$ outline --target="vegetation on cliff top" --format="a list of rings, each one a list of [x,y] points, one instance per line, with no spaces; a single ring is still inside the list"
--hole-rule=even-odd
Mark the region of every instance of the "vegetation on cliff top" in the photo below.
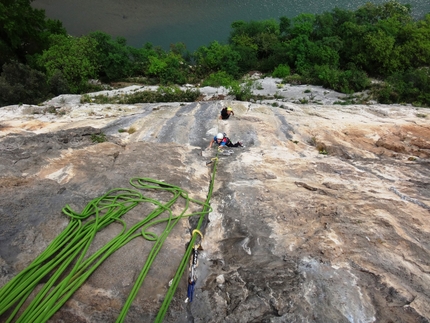
[[[410,7],[391,0],[379,6],[369,3],[354,12],[337,8],[321,14],[301,14],[292,19],[284,17],[260,21],[237,21],[232,24],[227,45],[214,41],[190,54],[184,43],[172,44],[168,52],[147,42],[140,48],[128,46],[122,36],[114,39],[108,34],[98,31],[79,37],[68,36],[60,21],[47,20],[43,10],[32,9],[30,0],[17,0],[0,2],[0,62],[2,69],[0,80],[0,106],[19,103],[38,103],[49,97],[65,93],[83,93],[96,89],[88,80],[97,78],[103,82],[114,82],[132,78],[146,84],[181,85],[188,83],[215,86],[226,85],[239,100],[245,87],[240,87],[241,77],[248,72],[257,70],[265,74],[283,78],[287,82],[320,85],[340,92],[349,93],[370,89],[375,99],[382,103],[409,103],[426,106],[430,106],[430,13],[419,20],[412,19]],[[380,80],[372,85],[369,78]]]

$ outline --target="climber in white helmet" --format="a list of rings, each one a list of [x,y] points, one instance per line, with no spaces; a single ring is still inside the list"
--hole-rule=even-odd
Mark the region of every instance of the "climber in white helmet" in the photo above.
[[[215,143],[219,145],[219,147],[243,147],[243,146],[242,142],[239,141],[234,144],[231,141],[227,136],[225,133],[218,133],[211,141],[208,148],[212,148],[212,145]]]

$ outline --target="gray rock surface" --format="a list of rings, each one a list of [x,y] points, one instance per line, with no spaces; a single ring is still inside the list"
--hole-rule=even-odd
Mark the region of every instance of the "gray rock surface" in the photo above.
[[[430,322],[430,117],[422,117],[428,110],[405,106],[304,104],[285,102],[283,109],[268,104],[231,101],[206,101],[190,103],[139,104],[131,106],[82,104],[74,97],[58,99],[57,113],[46,112],[56,101],[47,102],[44,106],[13,106],[0,109],[0,286],[5,284],[32,261],[67,226],[68,218],[60,211],[67,203],[78,212],[91,200],[116,187],[131,188],[129,181],[132,177],[149,177],[179,186],[197,200],[206,200],[213,165],[205,165],[217,152],[205,149],[216,132],[226,132],[233,141],[242,140],[246,148],[231,148],[232,154],[220,156],[211,203],[213,210],[208,217],[198,271],[198,278],[194,301],[185,304],[187,283],[184,275],[165,318],[168,322]],[[144,239],[134,239],[107,260],[49,321],[55,322],[115,322],[152,245]],[[188,242],[196,219],[182,219],[164,245],[128,313],[126,322],[153,322]],[[121,226],[113,224],[98,233],[92,248],[98,248],[119,232]],[[125,221],[131,224],[148,211],[145,204],[128,212]],[[226,104],[233,107],[235,115],[228,120],[218,120],[219,109]],[[92,138],[106,134],[107,142],[94,143]],[[150,197],[165,198],[148,191]]]

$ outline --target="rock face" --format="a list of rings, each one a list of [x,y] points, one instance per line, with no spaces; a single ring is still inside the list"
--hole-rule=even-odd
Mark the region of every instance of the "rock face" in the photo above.
[[[229,148],[233,153],[219,156],[211,204],[213,210],[208,217],[197,274],[198,278],[193,303],[185,303],[187,280],[184,274],[166,316],[166,322],[430,322],[430,119],[413,107],[372,105],[368,106],[308,105],[285,103],[282,108],[262,104],[230,101],[204,101],[186,104],[84,105],[74,102],[56,107],[53,113],[46,112],[49,105],[38,107],[7,107],[1,109],[0,148],[0,286],[5,284],[32,261],[67,226],[68,218],[60,211],[67,203],[78,212],[91,200],[116,187],[131,188],[129,180],[134,177],[149,177],[179,186],[196,199],[203,201],[207,196],[213,164],[205,165],[216,155],[216,149],[206,150],[209,142],[217,132],[226,132],[233,142],[242,140],[245,148]],[[136,238],[105,261],[59,311],[51,318],[51,322],[115,322],[152,245],[142,238]],[[155,317],[189,240],[196,219],[182,219],[170,235],[138,293],[125,322],[152,322]],[[92,248],[97,249],[118,233],[120,226],[114,224],[99,232]],[[236,114],[228,120],[218,120],[219,110],[226,105],[231,105]],[[131,223],[147,212],[144,206],[132,210],[125,220]],[[158,198],[154,192],[148,192],[149,196]]]

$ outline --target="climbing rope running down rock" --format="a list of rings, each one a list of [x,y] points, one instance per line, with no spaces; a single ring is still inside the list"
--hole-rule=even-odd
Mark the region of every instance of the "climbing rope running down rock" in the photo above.
[[[141,237],[154,243],[152,248],[140,273],[118,317],[116,322],[123,322],[129,309],[151,266],[169,234],[180,219],[192,216],[200,216],[195,230],[199,230],[205,216],[212,210],[209,203],[212,192],[217,163],[215,161],[208,194],[205,202],[190,198],[187,192],[176,186],[149,178],[132,178],[129,183],[136,189],[116,188],[88,203],[81,213],[73,211],[68,204],[62,210],[70,219],[69,224],[34,261],[0,289],[0,315],[7,312],[9,316],[6,322],[30,322],[34,323],[45,322],[54,314],[108,257],[134,239]],[[157,316],[156,322],[162,321],[189,259],[198,234],[192,234],[190,242]],[[88,252],[92,242],[101,230],[114,222],[122,225],[122,231],[102,247],[92,253]],[[122,216],[141,203],[150,203],[152,211],[141,220],[128,229]],[[172,197],[164,203],[142,195],[143,190],[171,192]],[[164,223],[164,230],[158,235],[150,230],[153,226]],[[190,202],[203,207],[201,211],[189,213]],[[173,205],[184,205],[179,214],[174,215],[172,209]],[[180,199],[186,202],[177,203]]]

